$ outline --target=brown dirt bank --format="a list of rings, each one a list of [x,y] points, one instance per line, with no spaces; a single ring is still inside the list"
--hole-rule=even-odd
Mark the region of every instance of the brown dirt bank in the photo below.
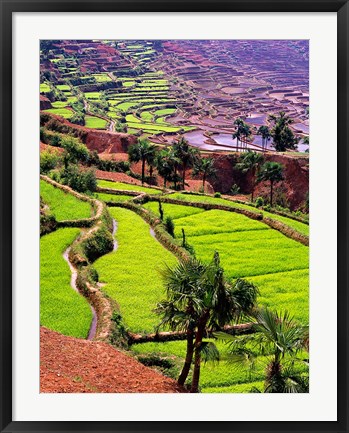
[[[129,145],[136,143],[138,137],[128,134],[87,128],[79,125],[73,124],[67,120],[55,115],[50,114],[50,117],[54,118],[62,124],[68,126],[70,130],[77,131],[82,142],[87,146],[89,150],[95,150],[99,153],[114,153],[127,152]]]
[[[299,208],[304,204],[309,190],[309,159],[306,157],[297,157],[278,154],[265,154],[265,161],[274,161],[283,164],[284,168],[284,177],[285,179],[282,183],[283,192],[292,210]],[[238,158],[238,154],[225,154],[213,153],[209,155],[215,159],[216,176],[208,179],[216,191],[220,191],[223,193],[228,193],[234,183],[239,185],[242,193],[247,194],[251,192],[251,177],[242,173],[235,168]],[[268,196],[269,192],[269,183],[260,183],[255,190],[255,198],[259,195]]]
[[[40,328],[40,392],[47,393],[172,393],[185,392],[174,381],[141,364],[131,357],[117,350],[106,343],[83,340],[71,337],[67,337],[43,327]]]

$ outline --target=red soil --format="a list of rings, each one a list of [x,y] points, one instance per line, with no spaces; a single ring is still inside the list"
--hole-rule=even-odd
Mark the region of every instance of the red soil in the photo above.
[[[141,181],[138,180],[124,173],[113,172],[109,172],[100,170],[96,170],[96,176],[98,179],[109,180],[117,182],[123,182],[136,185],[141,185]]]
[[[177,393],[185,391],[177,385],[175,381],[143,365],[128,355],[117,350],[106,343],[83,340],[71,337],[67,337],[43,327],[40,328],[40,392],[45,393]]]
[[[89,150],[95,150],[99,153],[118,153],[122,152],[125,153],[130,145],[136,143],[137,139],[135,136],[129,134],[93,129],[71,123],[67,120],[55,115],[51,115],[51,117],[56,118],[61,123],[67,125],[74,130],[80,131],[82,140]]]
[[[60,147],[57,147],[46,144],[42,142],[40,142],[40,152],[42,152],[48,150],[49,150],[53,152],[59,153],[63,153],[64,149]]]

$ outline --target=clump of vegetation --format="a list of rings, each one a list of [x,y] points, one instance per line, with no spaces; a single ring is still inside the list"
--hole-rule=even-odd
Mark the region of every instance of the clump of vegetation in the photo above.
[[[273,145],[276,151],[283,152],[289,150],[294,150],[300,139],[296,137],[290,128],[289,125],[295,122],[284,112],[280,112],[278,116],[274,115],[270,115],[268,119],[273,126],[271,130],[271,135],[273,139]]]
[[[47,174],[52,170],[56,168],[62,161],[62,159],[58,153],[53,151],[54,150],[46,150],[40,153],[40,173],[43,174]]]
[[[219,192],[215,192],[214,197],[217,198],[221,198],[221,193]]]
[[[257,197],[255,203],[256,207],[259,208],[264,206],[264,199],[261,197]]]
[[[158,304],[156,311],[161,317],[160,326],[167,326],[172,330],[185,330],[187,338],[187,350],[184,365],[178,380],[178,384],[182,385],[186,382],[192,363],[194,363],[190,392],[195,393],[199,392],[199,383],[201,363],[202,359],[219,361],[219,353],[213,342],[203,340],[208,330],[220,328],[238,318],[243,314],[251,312],[255,306],[258,290],[253,284],[243,280],[238,280],[234,283],[227,280],[224,275],[224,271],[220,264],[219,254],[216,252],[211,263],[206,265],[194,257],[181,262],[173,268],[166,267],[162,273],[166,288],[167,298]]]
[[[237,184],[233,184],[230,190],[230,194],[234,196],[234,195],[238,195],[240,192],[240,188]]]
[[[290,315],[287,311],[280,313],[276,311],[272,311],[267,308],[263,308],[255,312],[252,316],[252,322],[257,333],[254,335],[248,335],[238,339],[231,335],[223,333],[216,333],[215,336],[221,338],[229,344],[229,355],[235,363],[240,363],[251,369],[254,369],[258,353],[269,353],[269,360],[265,372],[266,373],[263,393],[305,393],[309,392],[309,379],[308,374],[302,373],[302,369],[299,369],[299,365],[308,365],[307,355],[304,360],[304,351],[308,351],[309,339],[308,326],[304,326],[297,323]],[[261,392],[254,389],[253,392]]]
[[[80,247],[83,251],[85,255],[90,263],[95,261],[96,259],[113,250],[113,238],[111,234],[106,227],[102,227],[95,231],[93,235],[81,242]]]
[[[175,236],[175,231],[174,233],[175,227],[173,220],[171,216],[167,216],[165,222],[165,227],[167,232],[174,238]]]
[[[280,181],[284,179],[283,174],[283,165],[279,163],[275,162],[268,161],[262,166],[258,175],[258,180],[259,182],[264,181],[269,181],[270,185],[270,203],[269,201],[271,208],[273,205],[273,188],[275,183]]]
[[[243,154],[240,158],[240,162],[236,166],[237,169],[242,171],[242,173],[250,173],[252,178],[251,185],[251,201],[253,204],[254,198],[254,193],[255,187],[257,183],[261,164],[263,163],[264,159],[263,155],[258,153],[249,151],[249,152]]]
[[[59,182],[64,184],[79,192],[85,193],[88,192],[92,193],[96,191],[97,187],[97,180],[95,174],[95,170],[91,168],[92,169],[84,169],[80,168],[76,165],[72,164],[65,168],[58,173],[53,175],[53,178]]]

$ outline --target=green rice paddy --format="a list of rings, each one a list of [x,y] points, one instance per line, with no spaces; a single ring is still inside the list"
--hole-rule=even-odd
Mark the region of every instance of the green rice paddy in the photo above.
[[[74,112],[74,111],[64,108],[51,108],[53,109],[48,109],[43,111],[45,112],[59,116],[60,116],[66,119],[70,119],[73,116]]]
[[[74,220],[91,217],[92,213],[91,205],[87,202],[78,199],[72,195],[63,191],[40,179],[40,194],[46,204],[48,205],[51,212],[58,221],[67,220]]]
[[[265,377],[265,370],[269,357],[261,355],[257,356],[255,368],[250,372],[246,366],[239,366],[235,363],[229,362],[228,348],[225,344],[219,341],[210,340],[216,344],[220,354],[220,359],[219,363],[203,362],[201,366],[200,382],[201,392],[206,393],[224,393],[228,392],[243,393],[248,393],[255,386],[262,391]],[[165,357],[170,357],[178,360],[181,367],[185,358],[186,348],[186,341],[171,341],[173,342],[149,343],[136,344],[131,347],[134,353],[140,355],[159,355]],[[298,371],[306,371],[306,366],[298,367]]]
[[[67,263],[62,256],[63,253],[79,234],[80,229],[74,228],[64,228],[43,236],[40,240],[40,324],[50,329],[54,330],[63,334],[80,338],[86,338],[89,331],[92,318],[92,313],[89,305],[86,299],[78,293],[70,286],[71,272]]]
[[[209,196],[197,194],[192,194],[174,193],[169,196],[170,198],[184,201],[185,202],[197,202],[202,203],[215,204],[227,206],[235,208],[243,209],[263,214],[263,215],[275,220],[279,221],[292,228],[300,233],[305,235],[309,235],[309,226],[301,222],[282,216],[272,213],[264,211],[248,205],[221,198],[217,198]]]
[[[117,222],[116,239],[118,243],[118,249],[106,255],[97,260],[94,265],[98,272],[100,281],[106,285],[102,289],[120,305],[121,314],[128,328],[134,332],[153,332],[155,327],[158,323],[158,318],[153,312],[157,302],[163,297],[162,282],[159,271],[165,264],[174,265],[176,261],[175,257],[151,236],[149,227],[140,217],[130,210],[119,208],[110,208],[110,214]]]
[[[85,126],[89,128],[98,129],[105,129],[107,125],[107,121],[101,118],[93,116],[85,116]]]
[[[104,188],[127,191],[133,191],[144,192],[150,194],[161,194],[162,192],[163,191],[153,188],[145,187],[138,185],[129,184],[120,182],[116,182],[104,180],[98,180],[97,183],[98,186]]]

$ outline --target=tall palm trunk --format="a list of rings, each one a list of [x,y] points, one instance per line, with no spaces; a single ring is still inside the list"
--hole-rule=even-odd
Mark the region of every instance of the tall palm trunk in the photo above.
[[[182,175],[182,188],[184,191],[185,187],[185,181],[186,165],[188,164],[184,163],[183,162]]]
[[[195,341],[195,346],[194,367],[193,372],[192,383],[190,393],[198,393],[199,385],[200,374],[201,360],[201,345],[204,334],[204,331],[205,327],[201,325],[200,325],[197,330]]]
[[[187,346],[185,362],[183,368],[177,381],[178,384],[183,386],[188,376],[192,362],[193,358],[194,348],[194,331],[192,327],[189,327],[187,333]]]
[[[142,177],[141,181],[143,185],[144,182],[145,172],[145,158],[142,158]]]
[[[256,175],[256,171],[254,166],[252,169],[252,179],[251,196],[251,201],[253,204],[254,198],[255,181]]]
[[[194,364],[192,383],[190,393],[198,393],[199,385],[200,374],[201,360],[201,347],[202,341],[206,327],[207,321],[209,316],[209,312],[207,309],[199,321],[195,338]]]
[[[177,190],[177,164],[175,164],[174,169],[174,189]]]

